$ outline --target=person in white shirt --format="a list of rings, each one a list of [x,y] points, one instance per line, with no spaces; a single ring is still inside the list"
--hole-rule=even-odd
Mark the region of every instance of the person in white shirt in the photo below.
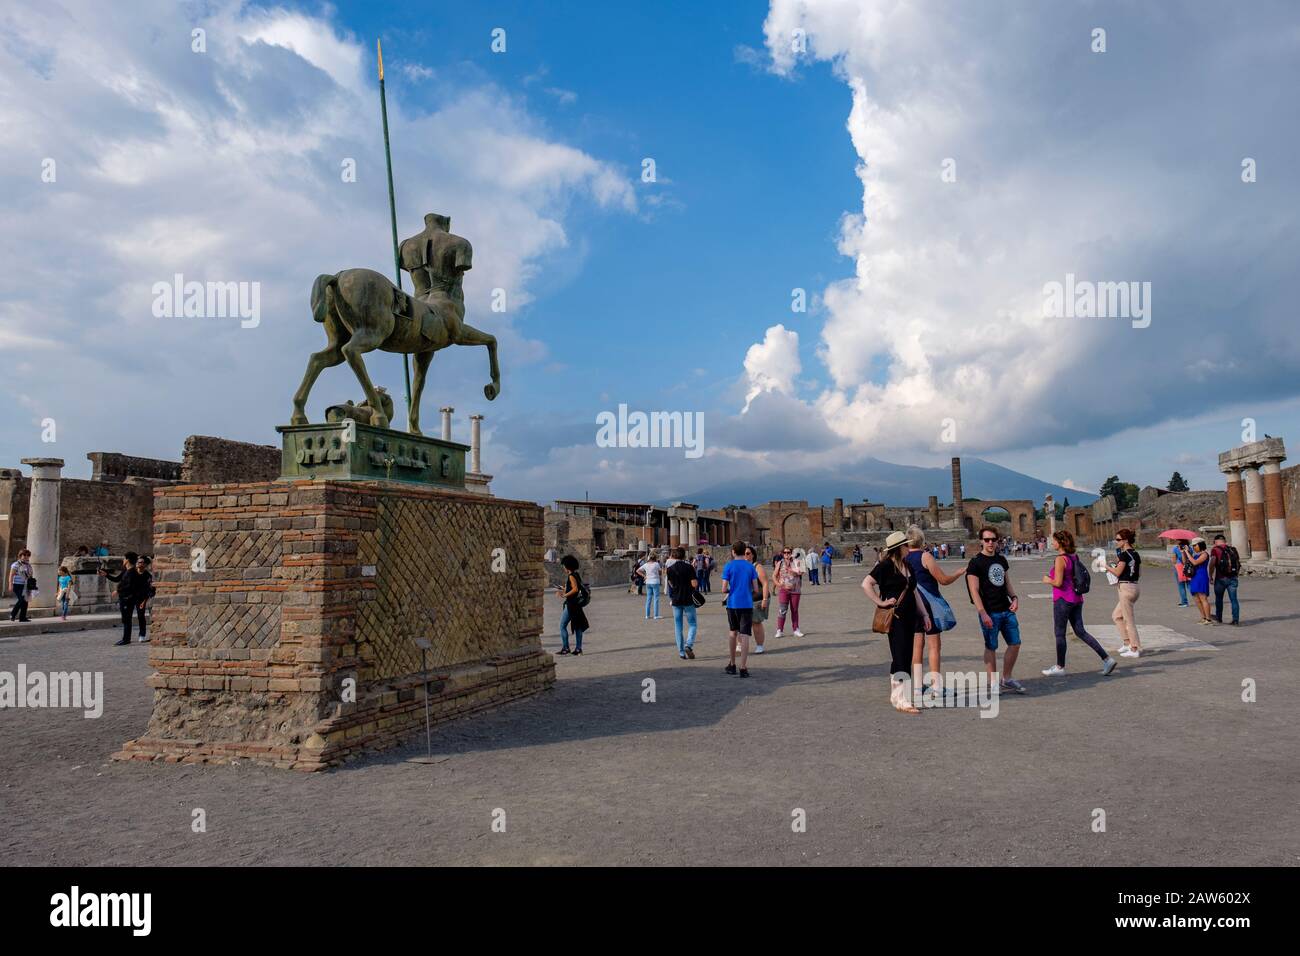
[[[637,570],[637,574],[641,576],[645,584],[646,594],[645,615],[647,619],[651,619],[651,610],[653,605],[653,619],[657,620],[661,619],[660,606],[661,575],[663,568],[653,551],[645,563]]]

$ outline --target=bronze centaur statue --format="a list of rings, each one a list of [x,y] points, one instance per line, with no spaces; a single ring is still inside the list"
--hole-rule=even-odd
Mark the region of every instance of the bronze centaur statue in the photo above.
[[[369,377],[362,356],[373,349],[413,355],[415,370],[408,420],[408,432],[420,435],[419,421],[420,399],[433,353],[452,345],[482,345],[488,349],[491,382],[483,388],[487,400],[494,400],[501,391],[496,338],[466,324],[462,278],[472,265],[472,247],[466,239],[450,234],[450,217],[428,213],[425,230],[400,244],[400,267],[411,274],[416,295],[407,295],[380,273],[362,267],[316,277],[310,300],[313,318],[324,325],[329,345],[311,356],[302,382],[295,395],[291,425],[308,424],[304,405],[320,372],[347,361],[363,387],[372,425],[386,428],[391,426],[382,399]]]

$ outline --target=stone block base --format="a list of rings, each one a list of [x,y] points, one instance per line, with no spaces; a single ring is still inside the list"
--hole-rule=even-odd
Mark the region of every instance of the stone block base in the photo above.
[[[239,759],[271,764],[281,768],[308,771],[324,770],[364,753],[388,749],[410,739],[417,739],[425,728],[425,684],[423,675],[413,675],[371,692],[368,699],[345,714],[316,723],[305,740],[300,733],[285,740],[278,739],[268,724],[264,738],[248,741],[143,737],[128,742],[112,758],[122,760],[225,764]],[[552,686],[555,679],[554,659],[544,652],[459,667],[442,673],[430,673],[428,687],[430,724],[435,725],[535,694]],[[187,688],[171,695],[159,693],[155,705],[155,718],[161,716],[170,723],[186,725],[199,710],[208,710],[215,719],[224,711],[237,724],[248,706],[247,694],[241,691],[209,691]],[[267,709],[277,717],[289,717],[291,701],[286,693],[268,696]]]
[[[150,655],[155,706],[146,732],[114,755],[114,759],[198,763],[247,759],[298,770],[322,770],[361,753],[390,747],[424,728],[426,692],[432,721],[439,722],[533,694],[554,684],[554,661],[540,646],[543,586],[541,509],[533,504],[382,482],[285,481],[234,485],[176,486],[159,491],[155,507],[155,614]],[[427,683],[416,638],[429,639]]]

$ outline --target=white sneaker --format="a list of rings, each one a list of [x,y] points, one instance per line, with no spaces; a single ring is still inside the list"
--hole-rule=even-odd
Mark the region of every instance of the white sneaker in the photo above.
[[[778,629],[775,634],[775,638],[780,638],[784,635],[783,634],[782,630]]]
[[[1055,664],[1047,669],[1042,670],[1042,674],[1045,676],[1057,676],[1065,674],[1066,672],[1065,668]]]
[[[1136,659],[1140,657],[1140,649],[1134,649],[1124,656]]]
[[[800,637],[804,636],[803,632],[801,630],[797,629],[793,632],[795,637]]]
[[[756,654],[763,654],[765,651],[764,645],[756,645],[754,652]]]

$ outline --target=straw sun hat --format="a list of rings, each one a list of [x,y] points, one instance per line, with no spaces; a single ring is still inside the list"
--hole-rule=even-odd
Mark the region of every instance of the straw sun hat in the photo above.
[[[906,533],[902,531],[893,531],[886,539],[883,551],[888,552],[906,543],[907,539]]]

